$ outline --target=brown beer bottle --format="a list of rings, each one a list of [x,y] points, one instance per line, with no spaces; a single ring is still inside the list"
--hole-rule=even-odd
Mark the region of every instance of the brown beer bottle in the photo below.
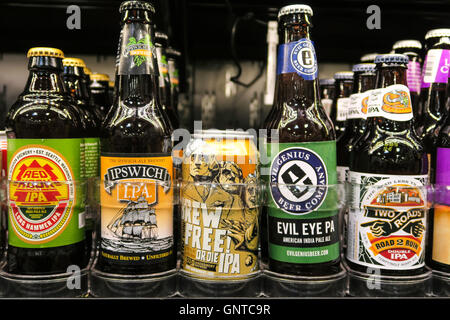
[[[427,54],[425,60],[423,70],[422,89],[420,95],[420,104],[419,108],[422,112],[421,121],[417,129],[418,134],[422,140],[429,159],[431,184],[434,182],[435,159],[437,138],[440,130],[443,125],[448,112],[446,105],[447,101],[447,85],[449,76],[450,60],[450,29],[436,29],[428,32],[425,37],[426,41]]]
[[[156,47],[157,59],[159,71],[159,82],[161,105],[168,118],[173,129],[179,128],[179,120],[176,111],[176,106],[173,106],[171,102],[171,95],[170,91],[171,89],[169,73],[169,68],[167,58],[166,50],[168,42],[168,36],[164,33],[160,31],[155,31],[155,43]]]
[[[364,273],[371,273],[367,270],[378,270],[380,275],[411,275],[424,273],[424,253],[426,228],[427,202],[425,188],[428,178],[428,170],[427,159],[422,143],[415,133],[411,101],[407,84],[406,71],[409,60],[407,56],[398,54],[379,55],[375,60],[377,67],[377,89],[372,90],[369,98],[367,116],[368,126],[364,135],[355,146],[353,160],[350,164],[349,181],[351,185],[351,201],[349,207],[346,259],[350,269]]]
[[[421,86],[421,77],[422,73],[421,69],[422,63],[422,45],[420,41],[414,40],[401,40],[394,43],[393,47],[394,53],[401,54],[408,56],[409,60],[407,72],[407,82],[411,97],[412,101],[414,119],[417,127],[417,125],[420,121],[422,115],[419,109],[419,97]]]
[[[334,124],[336,133],[337,141],[344,134],[346,123],[346,117],[348,105],[350,100],[349,97],[351,95],[353,87],[353,72],[349,71],[342,71],[334,74],[335,84],[335,93],[331,107],[330,113],[330,117]]]
[[[308,5],[292,5],[281,8],[277,17],[281,30],[281,40],[278,52],[278,62],[275,94],[272,117],[268,122],[265,148],[267,152],[268,163],[262,163],[262,173],[268,185],[267,195],[268,265],[269,270],[281,274],[318,276],[337,273],[339,269],[340,255],[338,216],[338,209],[335,196],[337,190],[328,190],[327,185],[336,185],[336,149],[335,132],[333,126],[320,102],[317,63],[314,46],[310,38],[311,19],[313,12]],[[315,225],[322,230],[314,235],[321,236],[323,241],[315,242],[310,233],[298,232],[309,225]],[[278,137],[271,135],[271,130],[278,132]]]
[[[367,111],[365,107],[369,96],[369,90],[375,89],[375,64],[367,63],[353,65],[352,69],[354,76],[352,93],[349,98],[349,106],[347,110],[346,123],[346,127],[344,133],[337,142],[337,160],[338,180],[340,183],[345,182],[349,167],[351,155],[353,147],[353,142],[357,140],[364,132],[366,125],[366,121],[365,116]]]
[[[92,99],[95,104],[99,106],[102,116],[102,120],[105,118],[111,106],[112,102],[110,99],[109,90],[109,76],[106,74],[97,73],[93,73],[90,77],[91,81],[90,88]]]
[[[60,49],[41,47],[30,49],[27,55],[29,59],[29,76],[24,90],[9,110],[6,123],[6,130],[8,142],[9,218],[9,232],[7,256],[7,272],[19,274],[47,274],[66,273],[69,266],[76,265],[83,269],[87,262],[83,208],[84,198],[84,191],[81,183],[83,167],[82,151],[84,142],[85,130],[79,110],[66,90],[62,77],[64,54]]]
[[[176,260],[173,235],[173,175],[171,130],[162,113],[158,93],[158,70],[152,18],[155,13],[154,7],[149,3],[141,1],[128,1],[122,3],[120,7],[122,29],[119,44],[116,71],[116,96],[111,109],[102,125],[101,146],[101,174],[102,182],[100,187],[101,209],[101,238],[97,269],[105,272],[131,275],[156,273],[174,269]]]

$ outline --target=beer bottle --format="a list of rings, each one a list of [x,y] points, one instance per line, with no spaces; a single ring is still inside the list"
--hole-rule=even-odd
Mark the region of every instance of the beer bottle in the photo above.
[[[82,176],[85,180],[86,196],[85,210],[86,232],[86,244],[91,248],[98,215],[97,208],[96,187],[99,174],[99,130],[100,120],[94,111],[96,106],[92,105],[85,84],[85,64],[83,60],[78,58],[72,58],[68,57],[63,59],[63,81],[68,91],[74,100],[82,115],[86,129],[86,134],[84,137],[84,160]]]
[[[178,112],[179,94],[180,90],[179,71],[179,65],[181,56],[181,52],[169,46],[166,51],[168,63],[169,76],[170,82],[170,88],[171,88],[170,92],[171,96],[170,103],[178,117]]]
[[[330,115],[330,112],[333,99],[335,95],[335,81],[332,77],[331,79],[320,79],[319,81],[321,102],[324,108],[328,115]]]
[[[154,43],[153,17],[155,13],[154,7],[149,3],[141,1],[125,1],[120,7],[122,29],[119,44],[116,71],[116,97],[111,109],[102,125],[101,146],[101,176],[103,180],[100,188],[101,210],[101,238],[97,268],[102,272],[124,274],[150,274],[175,269],[175,258],[173,232],[173,191],[172,187],[173,167],[171,153],[171,130],[162,113],[158,96],[158,68]]]
[[[337,140],[337,162],[338,182],[341,183],[345,182],[348,173],[353,143],[358,137],[362,135],[365,129],[365,119],[367,102],[369,95],[369,90],[375,89],[375,64],[367,63],[353,65],[352,69],[354,76],[352,93],[349,98],[349,105],[347,111],[346,127],[343,134],[340,139]]]
[[[166,51],[168,40],[168,36],[164,33],[156,30],[155,35],[155,41],[158,65],[160,77],[160,85],[159,83],[161,104],[164,111],[167,115],[169,119],[171,125],[173,129],[179,128],[179,121],[175,109],[176,106],[171,105],[170,82],[169,71]]]
[[[108,84],[108,89],[109,101],[112,103],[115,99],[115,93],[114,95],[115,88],[114,81],[109,81]]]
[[[278,110],[269,121],[267,129],[269,133],[274,129],[277,133],[277,137],[267,133],[265,149],[270,162],[263,165],[262,174],[266,170],[265,178],[268,184],[267,224],[268,234],[268,270],[282,274],[318,276],[339,272],[340,253],[338,222],[338,210],[334,190],[328,190],[327,185],[336,185],[336,149],[335,132],[332,124],[320,102],[317,61],[314,47],[310,37],[312,10],[308,5],[292,5],[281,8],[278,14],[278,20],[282,35],[278,53],[278,69],[276,81],[276,92],[273,109]],[[306,233],[297,232],[308,225],[321,225],[323,241],[315,242],[310,232]]]
[[[450,227],[449,219],[450,209],[450,193],[448,189],[450,185],[450,168],[449,164],[450,150],[450,117],[447,117],[446,123],[440,131],[437,143],[436,170],[435,195],[434,208],[430,210],[429,240],[427,254],[427,264],[434,270],[450,273],[449,244],[449,235],[448,231]]]
[[[335,82],[335,93],[331,107],[330,116],[334,124],[336,133],[337,141],[342,136],[345,130],[346,118],[347,110],[349,102],[349,97],[352,92],[353,82],[353,72],[348,71],[336,72],[334,76]]]
[[[431,184],[434,180],[435,158],[437,137],[440,129],[444,123],[448,111],[446,108],[446,92],[449,74],[450,60],[450,29],[436,29],[428,32],[425,37],[427,44],[428,51],[425,60],[423,70],[422,89],[420,95],[420,108],[422,111],[422,117],[421,122],[417,130],[422,140],[429,158],[430,172]]]
[[[6,129],[8,144],[9,232],[7,255],[7,269],[9,273],[24,274],[47,274],[66,273],[69,266],[76,265],[82,268],[86,265],[86,255],[83,203],[84,192],[81,181],[83,163],[82,153],[85,131],[80,113],[67,92],[62,78],[64,53],[60,50],[55,48],[38,47],[29,49],[27,56],[29,75],[25,89],[11,107],[7,116]]]
[[[424,273],[424,250],[425,244],[427,201],[424,187],[427,183],[427,159],[422,143],[415,133],[411,101],[407,84],[406,71],[409,60],[407,56],[398,54],[379,55],[375,61],[377,68],[377,89],[372,90],[369,98],[367,115],[368,127],[365,134],[355,146],[353,160],[350,164],[349,180],[351,184],[351,193],[348,218],[346,259],[350,269],[365,273],[369,270],[376,270],[378,275],[411,275]]]
[[[92,99],[95,104],[99,106],[103,120],[110,108],[112,103],[110,99],[109,90],[109,76],[106,74],[97,73],[93,73],[90,77],[91,83],[90,88]]]
[[[419,98],[421,83],[421,77],[422,73],[421,70],[422,60],[421,56],[422,50],[422,45],[420,41],[414,40],[401,40],[394,43],[393,48],[394,52],[398,54],[403,54],[408,56],[409,60],[407,72],[407,85],[410,91],[411,99],[412,99],[413,113],[416,125],[420,122],[421,114],[421,110],[418,110],[419,104]]]

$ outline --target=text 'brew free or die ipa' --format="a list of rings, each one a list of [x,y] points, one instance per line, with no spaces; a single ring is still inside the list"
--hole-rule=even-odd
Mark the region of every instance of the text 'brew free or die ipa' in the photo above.
[[[378,269],[381,275],[411,275],[424,273],[425,264],[425,240],[427,224],[427,201],[428,167],[426,154],[423,146],[414,129],[413,111],[406,78],[406,71],[409,60],[407,56],[398,54],[379,55],[375,60],[377,67],[377,80],[376,89],[372,90],[368,101],[367,128],[362,138],[355,144],[353,160],[350,164],[349,181],[351,185],[347,231],[347,245],[346,254],[347,262],[351,270],[367,273],[369,269]]]
[[[74,100],[67,91],[62,78],[64,53],[59,49],[42,47],[30,49],[27,55],[29,59],[29,76],[25,89],[10,109],[7,117],[6,128],[8,143],[8,201],[9,207],[7,267],[8,272],[20,274],[54,274],[67,272],[67,268],[72,265],[82,268],[86,265],[88,256],[85,244],[84,171],[84,139],[87,133],[82,113]]]
[[[261,223],[267,223],[268,270],[282,274],[309,275],[317,276],[337,273],[339,269],[340,253],[338,217],[338,204],[336,190],[332,190],[327,187],[336,184],[336,149],[335,132],[333,126],[320,102],[317,61],[314,46],[310,36],[312,9],[306,5],[293,5],[281,8],[277,18],[281,29],[281,41],[279,46],[275,101],[266,123],[268,132],[265,143],[265,151],[270,163],[262,165],[268,172],[263,177],[267,183],[267,220]],[[278,140],[269,133],[276,130]]]
[[[158,94],[159,90],[159,76],[152,18],[155,12],[153,6],[148,3],[139,1],[129,1],[121,4],[122,28],[120,36],[116,67],[115,100],[103,124],[101,140],[101,175],[102,180],[100,188],[101,208],[101,238],[98,269],[103,272],[125,274],[149,274],[167,271],[175,269],[176,255],[174,249],[173,226],[173,171],[171,133],[171,128],[163,113]]]

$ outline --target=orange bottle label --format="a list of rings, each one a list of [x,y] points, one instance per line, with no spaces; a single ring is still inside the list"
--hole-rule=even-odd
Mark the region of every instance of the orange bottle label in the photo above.
[[[101,182],[100,186],[101,208],[101,253],[104,258],[116,260],[119,262],[139,264],[152,263],[168,259],[173,254],[173,168],[172,157],[168,156],[125,157],[107,156],[101,156]]]

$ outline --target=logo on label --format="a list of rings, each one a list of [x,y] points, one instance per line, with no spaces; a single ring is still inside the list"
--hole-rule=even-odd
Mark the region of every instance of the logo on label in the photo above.
[[[364,209],[364,219],[360,225],[361,231],[362,241],[367,249],[366,254],[372,255],[375,260],[386,266],[406,267],[418,263],[421,259],[423,248],[423,241],[425,233],[425,202],[424,197],[419,188],[404,184],[391,184],[381,188],[376,188],[371,190],[366,198]],[[368,256],[366,260],[371,260]]]
[[[367,96],[363,98],[361,103],[362,105],[361,111],[363,114],[367,114],[368,108],[368,104],[369,96]]]
[[[46,242],[54,238],[64,230],[72,214],[75,195],[75,189],[72,172],[65,159],[56,151],[50,148],[42,146],[28,146],[17,151],[12,157],[9,172],[10,185],[9,190],[10,220],[14,231],[19,238],[26,242],[37,244]]]
[[[326,185],[328,180],[326,167],[324,162],[320,156],[311,150],[303,148],[290,148],[284,150],[277,154],[272,163],[270,171],[271,193],[273,200],[280,209],[287,213],[298,215],[305,214],[315,210],[321,205],[325,198],[327,193]]]
[[[392,91],[388,92],[383,95],[383,101],[382,110],[383,110],[389,113],[400,114],[406,114],[412,112],[411,102],[409,92],[399,89],[395,89]]]
[[[311,41],[305,39],[301,39],[303,40],[298,41],[292,50],[290,58],[291,63],[294,68],[298,73],[306,75],[314,75],[317,71],[317,66],[314,47]]]
[[[124,51],[124,56],[132,56],[134,61],[135,65],[139,67],[140,65],[148,59],[151,58],[153,53],[152,50],[154,47],[149,37],[151,36],[147,35],[143,38],[137,41],[135,37],[130,37],[128,42]]]

